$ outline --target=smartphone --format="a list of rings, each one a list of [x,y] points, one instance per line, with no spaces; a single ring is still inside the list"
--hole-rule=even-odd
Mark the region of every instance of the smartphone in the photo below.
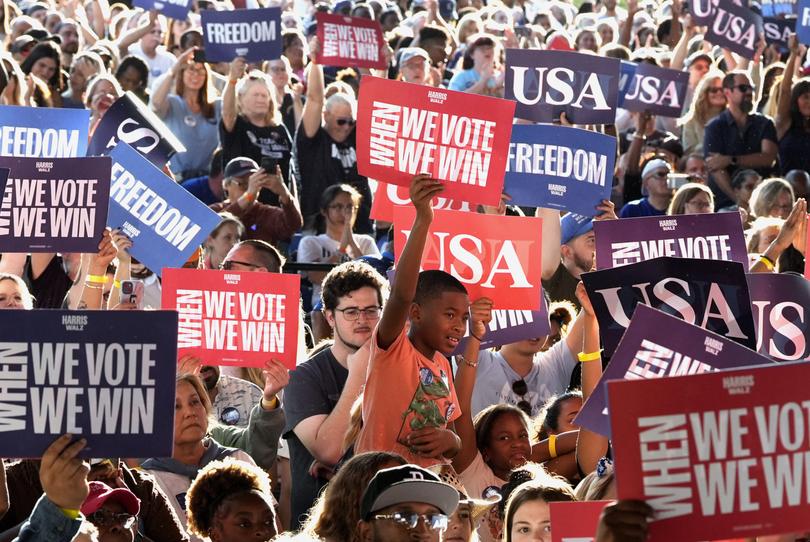
[[[194,51],[193,56],[193,61],[196,63],[206,63],[206,60],[205,53],[204,49],[199,49],[199,48]]]
[[[668,188],[676,190],[689,182],[690,182],[690,176],[686,174],[676,173],[670,173],[667,178],[667,184]]]
[[[279,162],[276,158],[268,157],[264,156],[261,160],[260,167],[265,170],[266,173],[275,174],[277,166]]]
[[[514,26],[514,32],[517,37],[523,37],[531,40],[532,34],[532,29],[527,26]]]
[[[140,280],[121,280],[121,303],[134,303],[136,309],[140,310],[143,309],[144,282]]]

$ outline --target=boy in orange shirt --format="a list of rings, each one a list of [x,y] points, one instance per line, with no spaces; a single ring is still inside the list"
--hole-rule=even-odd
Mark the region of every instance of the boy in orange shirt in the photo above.
[[[461,414],[452,380],[452,373],[446,355],[451,355],[466,332],[470,304],[465,287],[454,277],[444,271],[419,271],[422,256],[433,217],[432,199],[444,190],[442,183],[424,174],[414,177],[409,194],[417,212],[413,226],[396,267],[396,276],[390,295],[372,339],[371,356],[364,394],[362,412],[364,424],[356,445],[356,453],[368,451],[388,451],[401,454],[407,461],[425,467],[446,463],[459,451],[461,442],[453,429],[453,421]]]

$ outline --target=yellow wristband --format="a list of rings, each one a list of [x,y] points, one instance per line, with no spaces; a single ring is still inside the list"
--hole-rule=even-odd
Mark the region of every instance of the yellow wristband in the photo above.
[[[60,508],[60,509],[63,514],[64,515],[70,519],[78,519],[80,515],[80,510],[76,509],[70,509]]]
[[[550,435],[548,439],[548,444],[549,454],[552,459],[558,457],[556,447],[556,443],[557,435]]]
[[[109,278],[105,275],[92,275],[88,274],[86,277],[86,281],[90,283],[97,284],[106,284],[109,282]]]
[[[580,352],[578,355],[578,360],[581,362],[586,362],[600,360],[601,356],[602,349],[595,352],[589,353]]]
[[[273,401],[267,401],[266,399],[262,398],[262,400],[261,405],[264,410],[272,410],[276,409],[279,405],[279,401],[277,396],[274,396],[272,400]]]
[[[773,262],[767,256],[761,255],[758,259],[758,261],[762,262],[766,267],[769,271],[773,271],[775,267]]]
[[[119,289],[121,288],[121,284],[120,280],[114,280],[113,287]]]

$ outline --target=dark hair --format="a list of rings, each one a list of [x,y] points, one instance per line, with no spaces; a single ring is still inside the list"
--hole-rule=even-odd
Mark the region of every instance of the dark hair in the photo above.
[[[196,28],[192,28],[183,32],[180,37],[179,43],[180,49],[184,51],[188,49],[189,41],[194,37],[198,37],[202,40],[202,34],[200,30]]]
[[[324,215],[328,212],[329,206],[336,197],[340,194],[348,194],[352,200],[353,204],[359,207],[362,201],[362,196],[353,186],[346,184],[335,184],[326,188],[322,194],[319,203],[319,208],[321,213],[316,216],[315,224],[317,233],[324,233],[326,229],[326,223]]]
[[[790,109],[791,127],[798,129],[806,129],[808,126],[808,119],[804,118],[799,109],[798,104],[798,99],[803,95],[810,92],[810,78],[805,77],[795,82],[791,90]]]
[[[418,304],[441,297],[444,292],[455,292],[467,295],[467,291],[463,284],[457,279],[448,273],[440,270],[429,270],[420,272],[417,283],[414,302]]]
[[[222,174],[223,170],[223,151],[222,147],[218,147],[213,153],[209,165],[209,177],[217,177]]]
[[[750,78],[747,72],[739,70],[729,71],[724,77],[722,83],[723,88],[730,89],[734,88],[735,82],[735,76],[740,75]]]
[[[519,408],[510,404],[501,403],[488,406],[477,414],[473,422],[475,430],[476,445],[479,451],[489,445],[493,430],[498,420],[505,415],[511,414],[519,417],[527,429],[530,427],[530,418]]]
[[[735,174],[731,181],[731,185],[733,189],[740,189],[749,177],[759,177],[759,174],[755,170],[749,169],[739,169]]]
[[[297,38],[305,45],[306,41],[303,35],[300,30],[292,28],[282,30],[282,51],[284,51],[292,45],[293,41]]]
[[[366,263],[361,261],[350,261],[337,266],[330,270],[322,282],[322,290],[321,295],[323,303],[323,310],[333,310],[337,307],[340,298],[364,287],[370,287],[376,290],[379,305],[383,306],[383,291],[386,287],[386,281],[376,270]]]
[[[280,273],[285,261],[285,259],[274,246],[262,240],[254,239],[250,239],[239,242],[236,246],[251,246],[256,252],[263,265],[268,271]]]
[[[125,71],[130,68],[134,69],[138,72],[140,79],[145,87],[148,81],[149,75],[149,69],[147,64],[140,58],[133,55],[129,55],[122,59],[118,67],[115,72],[115,77],[120,83],[120,79]]]
[[[504,520],[505,542],[512,542],[511,529],[515,514],[520,507],[527,502],[534,501],[555,502],[571,502],[577,500],[570,486],[563,480],[557,477],[546,474],[518,486],[510,495],[507,501]]]
[[[542,487],[546,489],[546,495],[536,495],[532,498],[524,499],[512,506],[512,511],[526,500],[540,499],[549,502],[576,500],[573,491],[567,481],[558,476],[549,474],[543,465],[530,462],[511,472],[507,481],[501,488],[500,492],[502,499],[498,505],[499,514],[502,519],[506,516],[507,507],[512,503],[512,496],[525,486]]]
[[[542,410],[536,419],[536,424],[540,426],[538,429],[538,435],[540,440],[548,438],[549,432],[554,431],[556,432],[559,428],[559,418],[563,403],[572,399],[582,399],[582,392],[578,389],[554,396],[547,400]]]
[[[446,30],[433,24],[429,24],[420,29],[419,34],[419,43],[424,44],[428,41],[440,41],[445,44],[450,41],[450,36]]]
[[[61,53],[58,45],[50,41],[42,41],[36,45],[25,59],[21,65],[21,69],[26,75],[30,74],[32,68],[37,61],[43,58],[51,58],[56,64],[56,68],[51,78],[46,82],[51,89],[63,91],[63,82],[61,70]]]

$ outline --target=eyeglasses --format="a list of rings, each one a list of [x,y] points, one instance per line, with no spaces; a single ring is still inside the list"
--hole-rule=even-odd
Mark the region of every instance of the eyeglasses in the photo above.
[[[528,386],[524,379],[516,380],[512,385],[512,390],[516,395],[520,397],[520,401],[517,403],[517,407],[519,408],[530,417],[532,416],[532,405],[524,398],[528,392]]]
[[[229,260],[224,262],[220,265],[220,269],[225,270],[233,270],[235,265],[252,269],[265,269],[265,266],[234,260]]]
[[[328,209],[332,210],[341,211],[341,212],[345,210],[354,210],[358,208],[358,207],[352,204],[346,204],[348,205],[340,204],[333,204],[328,206]]]
[[[652,174],[654,176],[660,178],[665,178],[669,175],[669,171],[667,170],[660,170]]]
[[[127,513],[116,514],[105,510],[99,510],[86,517],[90,522],[97,526],[106,526],[119,525],[125,529],[131,528],[135,522],[136,518],[134,515]]]
[[[740,91],[740,92],[744,94],[749,92],[753,92],[757,89],[754,85],[744,84],[738,84],[740,85],[735,85],[730,88],[735,89],[736,89]]]
[[[443,514],[421,514],[405,512],[396,512],[392,514],[374,516],[374,520],[390,520],[410,530],[416,529],[421,519],[431,530],[444,532],[448,525],[448,517]]]
[[[368,320],[374,320],[379,319],[381,310],[380,306],[375,306],[362,309],[355,307],[350,307],[342,309],[335,309],[335,311],[343,313],[344,317],[347,321],[354,321],[358,320],[361,314]]]
[[[282,66],[278,66],[274,67],[270,67],[269,70],[274,73],[283,73],[287,71],[286,67]]]
[[[339,118],[337,119],[336,120],[336,124],[341,127],[346,125],[353,126],[356,124],[356,120],[351,118]]]

